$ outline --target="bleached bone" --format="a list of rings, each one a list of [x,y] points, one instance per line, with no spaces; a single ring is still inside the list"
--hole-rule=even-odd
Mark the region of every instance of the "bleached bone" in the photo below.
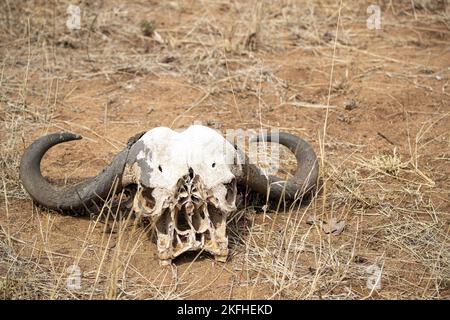
[[[236,160],[238,155],[233,146],[214,130],[201,126],[192,126],[180,133],[164,128],[156,128],[143,135],[130,149],[131,161],[126,164],[122,180],[123,184],[133,183],[137,184],[137,190],[132,209],[140,216],[149,218],[155,227],[159,257],[164,264],[186,251],[202,249],[212,254],[219,260],[224,261],[228,253],[228,241],[226,235],[226,222],[228,215],[236,210],[235,200],[237,191],[236,176],[240,176],[242,169]]]

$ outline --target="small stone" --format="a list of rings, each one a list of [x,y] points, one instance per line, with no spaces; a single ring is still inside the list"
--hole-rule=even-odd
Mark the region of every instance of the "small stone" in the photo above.
[[[221,127],[221,123],[218,121],[210,119],[211,120],[207,120],[206,125],[209,127],[216,128],[214,129],[219,129]]]
[[[425,68],[420,69],[420,73],[429,75],[434,73],[434,70],[430,68],[425,67]]]
[[[311,225],[313,225],[317,223],[317,220],[315,216],[311,215],[309,216],[308,216],[306,220],[306,224]]]
[[[170,259],[161,259],[159,260],[160,266],[170,266],[172,264],[172,260]]]
[[[336,236],[340,235],[344,230],[346,225],[346,224],[345,220],[344,220],[337,222],[336,218],[331,218],[329,222],[330,223],[323,223],[322,225],[322,229],[326,234],[330,234],[330,233]]]
[[[214,257],[216,262],[225,263],[227,260],[227,255],[215,255]]]
[[[329,42],[334,38],[332,34],[331,33],[327,31],[327,32],[324,33],[322,37],[325,42]]]
[[[354,259],[353,259],[355,263],[363,263],[367,262],[367,259],[365,257],[358,255],[354,256]]]
[[[126,91],[131,92],[135,91],[136,88],[134,84],[133,83],[129,83],[125,85],[125,89]]]
[[[348,100],[345,104],[345,110],[349,110],[349,111],[354,109],[358,107],[358,104],[356,100],[352,99],[350,100]]]
[[[176,59],[177,58],[171,55],[169,55],[165,57],[161,60],[161,63],[165,63],[167,64],[175,61]]]

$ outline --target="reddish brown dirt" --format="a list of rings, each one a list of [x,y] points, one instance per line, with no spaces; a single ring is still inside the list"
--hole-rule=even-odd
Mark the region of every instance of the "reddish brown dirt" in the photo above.
[[[306,22],[308,30],[300,29],[300,36],[284,36],[285,27],[272,27],[272,15],[275,5],[265,5],[261,44],[255,51],[228,52],[224,43],[230,22],[252,11],[243,5],[240,13],[230,4],[216,2],[203,6],[194,1],[144,2],[136,1],[126,6],[127,17],[112,25],[94,23],[88,43],[88,27],[73,35],[60,26],[52,36],[52,6],[41,5],[33,14],[28,7],[20,14],[13,9],[12,15],[23,29],[28,14],[39,30],[39,21],[47,21],[45,36],[36,31],[30,49],[32,59],[28,59],[27,37],[17,30],[5,32],[1,41],[0,56],[3,63],[1,131],[2,139],[15,142],[3,147],[4,170],[0,220],[4,232],[12,237],[11,245],[16,255],[41,267],[54,277],[56,292],[52,297],[67,297],[63,284],[67,265],[77,262],[83,273],[83,291],[68,297],[90,298],[97,271],[101,270],[93,297],[148,298],[289,298],[449,298],[449,282],[435,279],[449,275],[449,262],[438,261],[434,270],[418,253],[427,249],[402,242],[395,228],[408,219],[424,223],[429,230],[439,230],[445,239],[429,250],[448,252],[450,219],[450,92],[449,9],[423,7],[416,10],[417,20],[409,4],[392,6],[380,0],[384,22],[382,30],[368,30],[365,25],[367,4],[343,5],[335,53],[334,39],[339,6],[331,1],[318,1],[316,22]],[[43,173],[54,180],[76,181],[97,174],[134,133],[158,126],[177,128],[188,126],[195,121],[219,129],[273,127],[299,135],[308,140],[323,160],[322,175],[327,182],[326,188],[311,205],[291,214],[275,214],[273,206],[265,218],[260,208],[246,210],[247,222],[239,221],[244,243],[230,244],[229,262],[218,264],[207,255],[187,254],[176,260],[173,267],[160,268],[154,244],[145,228],[117,222],[123,230],[99,223],[90,231],[96,218],[63,215],[34,206],[21,188],[14,170],[25,147],[43,134],[64,130],[83,134],[84,140],[59,146],[48,152],[43,163]],[[249,263],[246,242],[259,242],[262,249],[267,245],[261,238],[251,238],[249,229],[282,232],[291,216],[299,222],[298,236],[308,234],[305,254],[297,258],[299,266],[291,286],[279,285],[266,271],[258,271]],[[310,214],[332,215],[346,220],[347,227],[341,236],[328,236],[304,223]],[[223,72],[220,76],[204,74],[195,69],[195,48],[201,48],[209,31],[216,43],[205,45],[209,51],[218,50],[226,61],[211,60],[210,72]],[[397,176],[387,175],[370,165],[372,159],[394,153],[406,164]],[[381,291],[372,292],[366,286],[367,275],[354,271],[374,263],[381,264],[386,271]],[[143,20],[154,20],[156,29],[165,39],[178,39],[177,45],[162,44],[140,34],[138,23]],[[224,33],[223,38],[214,34],[214,27],[201,33],[196,44],[189,32],[202,16]],[[101,7],[94,1],[81,1],[81,7],[91,12],[108,12],[121,6],[116,0]],[[291,102],[326,105],[329,98],[330,109],[296,107]],[[70,36],[72,49],[55,44],[64,36]],[[244,75],[238,80],[227,80],[226,71],[235,77],[237,70]],[[345,201],[338,202],[338,193],[348,185]],[[135,65],[140,58],[151,67],[139,68]],[[161,63],[161,59],[174,55],[174,62]],[[313,40],[302,35],[315,28]],[[55,11],[63,13],[66,4],[57,4]],[[319,39],[327,32],[332,36],[329,42]],[[320,260],[320,250],[333,253]],[[357,106],[351,110],[346,106],[353,99]],[[281,36],[268,32],[271,28],[279,31]],[[305,1],[298,1],[298,6],[307,8]],[[347,175],[356,171],[355,180]],[[278,248],[266,247],[274,254]],[[109,40],[101,41],[102,32]],[[322,151],[325,122],[326,134]],[[117,64],[129,65],[126,70]],[[55,22],[64,23],[60,16]],[[255,79],[269,78],[258,83]]]

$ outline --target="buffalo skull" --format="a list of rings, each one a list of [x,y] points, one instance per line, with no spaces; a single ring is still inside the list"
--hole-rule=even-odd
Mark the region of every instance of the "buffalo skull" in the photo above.
[[[51,209],[63,211],[79,211],[104,201],[112,191],[119,192],[125,188],[133,186],[135,191],[132,202],[132,209],[137,216],[151,222],[157,235],[157,247],[161,264],[170,264],[172,259],[189,250],[204,250],[214,255],[217,260],[225,261],[228,254],[228,240],[226,234],[227,217],[236,210],[237,185],[246,186],[255,191],[272,199],[279,200],[281,196],[290,201],[300,198],[314,188],[318,175],[318,167],[316,155],[310,145],[302,139],[288,133],[268,134],[257,137],[254,141],[275,141],[289,148],[297,158],[297,167],[293,177],[285,181],[275,176],[267,176],[256,164],[251,164],[243,152],[214,130],[200,125],[194,125],[181,132],[177,132],[165,127],[158,127],[130,138],[125,148],[96,176],[75,185],[62,187],[51,184],[42,176],[40,168],[41,159],[49,148],[63,142],[80,139],[79,135],[68,133],[49,134],[38,139],[29,146],[22,157],[20,168],[20,177],[24,187],[36,203]]]

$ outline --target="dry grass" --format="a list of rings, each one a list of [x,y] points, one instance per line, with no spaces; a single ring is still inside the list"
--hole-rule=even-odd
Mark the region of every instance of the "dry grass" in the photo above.
[[[109,2],[83,1],[81,30],[66,29],[66,9],[70,1],[53,1],[42,3],[7,1],[0,2],[0,197],[0,298],[5,299],[172,299],[195,298],[353,299],[448,299],[450,295],[450,199],[449,68],[449,6],[447,1],[380,1],[383,30],[368,30],[365,25],[367,4],[344,1],[213,1]],[[17,177],[20,154],[33,139],[49,131],[69,130],[84,134],[86,141],[51,151],[45,166],[47,174],[70,182],[96,173],[133,133],[159,125],[178,127],[198,121],[221,130],[229,128],[277,128],[297,134],[312,142],[321,159],[321,190],[317,197],[304,206],[266,205],[262,199],[244,199],[241,209],[229,224],[231,258],[226,264],[216,265],[203,253],[187,255],[170,268],[159,268],[148,227],[134,220],[134,216],[108,202],[95,217],[67,217],[32,206]],[[83,273],[81,290],[67,289],[68,267],[76,263]],[[367,281],[372,275],[371,266],[377,266],[382,273],[380,290],[367,288]],[[345,230],[339,235],[324,232],[323,225],[345,220]],[[282,149],[284,175],[294,162]]]

